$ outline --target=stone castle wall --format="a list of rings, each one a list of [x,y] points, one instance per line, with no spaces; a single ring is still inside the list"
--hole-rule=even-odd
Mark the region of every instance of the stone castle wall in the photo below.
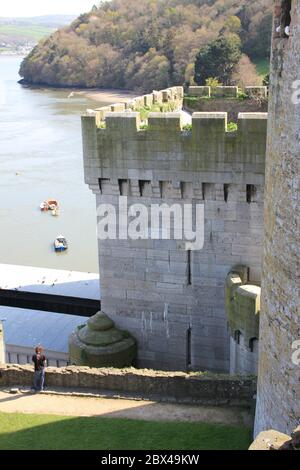
[[[143,203],[149,208],[151,204],[205,203],[205,244],[203,250],[187,252],[183,242],[175,240],[103,240],[99,241],[99,260],[103,311],[113,319],[118,327],[128,330],[138,341],[138,366],[180,370],[193,369],[229,371],[229,335],[225,310],[225,277],[235,264],[246,264],[249,268],[250,282],[260,283],[260,275],[266,130],[266,114],[240,114],[237,132],[226,132],[227,113],[194,113],[191,130],[182,130],[181,115],[177,113],[149,113],[147,129],[140,129],[140,113],[132,112],[106,113],[106,128],[97,127],[94,116],[82,117],[85,180],[96,195],[97,207],[103,202],[118,207],[120,194],[128,197],[128,204]]]
[[[123,369],[79,367],[70,366],[63,368],[47,367],[46,372],[46,384],[48,389],[60,387],[65,389],[69,389],[74,393],[78,391],[104,394],[115,392],[120,396],[158,399],[162,401],[172,401],[205,405],[221,406],[223,405],[253,407],[253,397],[256,386],[256,380],[252,377],[242,377],[218,376],[203,374],[168,373],[160,371],[138,370],[133,368]],[[18,387],[31,386],[33,381],[33,366],[3,365],[0,368],[0,387]]]
[[[289,434],[300,422],[300,371],[299,356],[293,348],[294,342],[300,340],[300,192],[300,114],[299,85],[296,81],[300,79],[300,0],[292,2],[292,19],[289,38],[278,37],[273,39],[273,48],[271,66],[271,79],[266,170],[264,255],[262,286],[262,305],[260,319],[260,356],[258,394],[255,433],[271,428]],[[275,2],[277,7],[275,18],[276,26],[280,21],[280,8],[287,2]]]
[[[239,96],[240,90],[238,86],[218,86],[214,87],[208,86],[190,86],[188,90],[188,95],[191,96],[205,98],[238,98]],[[242,92],[250,98],[256,97],[257,98],[267,98],[268,94],[268,88],[265,86],[247,86]]]
[[[252,112],[268,112],[268,91],[267,87],[248,87],[244,90],[242,90],[243,95],[238,87],[218,87],[214,88],[207,86],[196,86],[194,87],[189,87],[188,93],[184,98],[183,105],[184,109],[190,112],[228,112],[228,122],[237,122],[239,113]]]

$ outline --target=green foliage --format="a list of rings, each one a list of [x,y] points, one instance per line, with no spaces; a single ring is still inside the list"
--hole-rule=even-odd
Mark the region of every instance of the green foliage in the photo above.
[[[226,19],[225,24],[225,29],[230,32],[233,33],[239,33],[241,30],[241,21],[239,17],[235,16],[230,16]]]
[[[209,77],[216,77],[217,80],[225,84],[229,84],[232,75],[241,57],[241,51],[237,41],[232,37],[222,36],[200,49],[195,62],[195,80],[198,85],[204,85]]]
[[[150,112],[160,112],[162,113],[175,111],[176,107],[175,103],[169,102],[167,103],[158,104],[154,104],[151,106],[146,106],[140,107],[135,110],[136,111],[140,113],[141,121],[146,121]]]
[[[268,57],[268,59],[264,59],[264,58],[262,59],[258,59],[254,61],[257,71],[258,74],[262,77],[264,77],[269,74],[270,68],[270,61]]]
[[[133,450],[177,450],[246,450],[251,442],[251,430],[243,427],[201,423],[157,422],[113,418],[87,417],[71,417],[65,416],[0,413],[0,450],[7,450]]]
[[[270,74],[267,74],[263,79],[263,85],[265,86],[269,86],[270,84]]]
[[[210,78],[206,79],[205,84],[207,86],[215,87],[222,86],[222,83],[217,79],[219,78],[213,77],[208,77]]]
[[[185,124],[182,129],[185,131],[192,131],[192,124]]]
[[[233,132],[237,131],[238,127],[236,123],[232,122],[229,122],[227,125],[227,132]]]
[[[243,46],[243,51],[252,59],[262,58],[269,59],[270,55],[271,43],[272,21],[272,12],[269,8],[267,11],[256,11],[252,19],[252,23],[254,27],[250,28],[242,34]],[[243,21],[241,26],[247,26],[247,22],[249,21],[249,15],[253,10],[252,2],[247,2],[249,5],[245,7],[246,20],[243,25]],[[259,2],[270,7],[271,2],[268,0]]]
[[[248,94],[244,92],[245,91],[239,89],[238,91],[237,98],[241,100],[249,99],[249,98]]]
[[[113,0],[99,4],[98,8],[79,16],[69,27],[62,28],[47,39],[41,41],[31,54],[23,61],[20,72],[27,82],[61,86],[120,88],[135,89],[141,92],[164,88],[176,84],[193,83],[195,57],[199,49],[215,40],[222,34],[239,43],[240,47],[249,49],[249,56],[252,50],[265,57],[268,55],[267,28],[262,35],[259,28],[265,16],[269,16],[265,24],[269,26],[272,0],[259,0],[255,2],[227,0],[128,0]],[[217,76],[214,69],[205,78]]]

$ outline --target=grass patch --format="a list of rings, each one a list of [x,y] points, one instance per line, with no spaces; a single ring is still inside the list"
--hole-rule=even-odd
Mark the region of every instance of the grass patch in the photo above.
[[[245,428],[201,423],[180,423],[152,422],[122,419],[117,419],[90,417],[74,417],[44,415],[0,413],[0,450],[86,450],[225,450],[229,449],[236,450],[243,450],[248,448],[251,442],[251,431]]]
[[[176,107],[177,107],[175,102],[167,102],[169,103],[155,104],[154,104],[150,106],[145,106],[135,109],[135,111],[139,112],[142,121],[146,121],[150,112],[160,112],[162,113],[171,112],[175,111]]]
[[[51,28],[47,27],[31,25],[29,26],[7,25],[0,25],[0,34],[15,38],[18,37],[33,39],[36,41],[38,41],[44,37],[49,35],[55,31],[55,28]]]
[[[257,71],[257,73],[262,77],[263,77],[268,74],[269,74],[270,70],[270,63],[269,59],[259,59],[254,61]]]

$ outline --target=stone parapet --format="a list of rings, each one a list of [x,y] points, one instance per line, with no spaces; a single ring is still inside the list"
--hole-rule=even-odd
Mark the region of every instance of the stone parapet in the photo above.
[[[132,368],[126,369],[96,369],[85,367],[77,367],[72,366],[63,368],[48,367],[46,371],[46,379],[47,387],[63,387],[67,389],[87,389],[101,391],[112,391],[123,392],[128,395],[148,398],[157,396],[161,400],[175,400],[179,402],[192,403],[207,405],[252,406],[252,402],[255,391],[255,380],[251,377],[234,377],[203,374],[188,374],[181,372],[167,372],[147,370],[140,370]],[[33,375],[32,366],[4,365],[0,367],[0,387],[19,387],[32,385]]]

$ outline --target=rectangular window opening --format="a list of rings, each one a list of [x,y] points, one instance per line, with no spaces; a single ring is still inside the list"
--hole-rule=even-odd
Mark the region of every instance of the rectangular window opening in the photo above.
[[[255,186],[250,184],[251,185],[247,185],[246,190],[246,199],[248,203],[254,202],[254,200],[256,193],[256,188]]]
[[[229,190],[229,184],[224,184],[224,201],[227,202],[228,202]]]
[[[187,250],[187,285],[192,285],[192,277],[191,260],[191,250]]]
[[[190,325],[187,331],[187,340],[186,345],[187,349],[186,356],[186,361],[187,369],[190,369],[192,365],[192,342],[191,344],[192,336],[192,330]]]

